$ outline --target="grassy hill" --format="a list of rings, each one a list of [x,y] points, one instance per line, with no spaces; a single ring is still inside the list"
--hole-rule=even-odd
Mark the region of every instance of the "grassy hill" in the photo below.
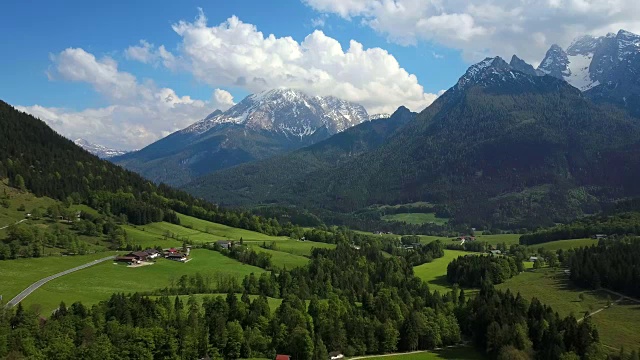
[[[200,273],[214,282],[218,276],[232,276],[237,278],[240,282],[245,275],[263,273],[263,269],[243,264],[214,251],[201,249],[192,250],[191,261],[184,263],[161,259],[152,265],[133,268],[111,262],[106,262],[56,279],[46,284],[25,299],[23,303],[27,306],[39,304],[46,313],[56,308],[61,301],[70,304],[77,301],[81,301],[86,305],[95,304],[108,298],[112,293],[128,293],[157,290],[169,286],[173,281],[174,285],[182,275]],[[28,259],[33,261],[38,259]]]

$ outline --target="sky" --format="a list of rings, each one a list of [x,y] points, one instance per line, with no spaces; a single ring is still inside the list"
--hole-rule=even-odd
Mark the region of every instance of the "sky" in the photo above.
[[[463,75],[468,66],[488,56],[502,56],[508,60],[513,53],[536,66],[553,43],[566,47],[577,36],[587,34],[599,36],[622,29],[640,34],[640,1],[631,0],[233,0],[168,1],[164,0],[115,0],[110,2],[23,0],[8,0],[0,14],[0,99],[47,122],[52,128],[71,139],[82,138],[94,143],[125,150],[141,148],[204,117],[216,109],[226,110],[249,94],[274,88],[295,88],[312,95],[331,95],[362,104],[370,114],[392,112],[402,104],[415,112],[424,109]]]

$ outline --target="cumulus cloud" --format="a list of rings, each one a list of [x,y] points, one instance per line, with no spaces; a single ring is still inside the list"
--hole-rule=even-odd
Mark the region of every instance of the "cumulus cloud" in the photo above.
[[[97,59],[94,55],[79,48],[69,48],[52,57],[53,63],[48,73],[51,79],[88,83],[99,93],[109,100],[111,105],[100,108],[90,108],[79,111],[62,108],[49,108],[38,105],[17,107],[21,110],[30,113],[43,120],[60,133],[71,138],[84,138],[92,142],[121,149],[140,148],[172,132],[182,128],[205,116],[215,108],[226,109],[234,104],[232,95],[224,90],[216,89],[208,101],[197,100],[190,97],[177,95],[173,89],[157,87],[152,81],[139,82],[134,75],[119,70],[116,62],[110,58]],[[146,59],[143,52],[133,52],[131,56],[139,60]],[[150,43],[146,50],[151,50]]]
[[[640,2],[636,0],[476,0],[469,1],[457,0],[446,1],[434,0],[302,0],[320,13],[332,13],[347,19],[358,19],[368,26],[385,35],[392,41],[405,45],[415,44],[419,41],[435,42],[445,46],[462,50],[464,56],[471,61],[490,55],[498,55],[509,57],[514,53],[531,62],[539,62],[553,42],[566,47],[576,36],[585,34],[600,35],[623,28],[633,32],[640,32],[640,19],[636,16],[640,11]]]
[[[209,26],[202,10],[194,22],[182,21],[173,25],[173,30],[182,38],[177,54],[166,53],[174,60],[174,66],[191,72],[195,78],[213,86],[237,86],[253,92],[283,87],[303,90],[312,95],[331,95],[362,104],[370,113],[391,112],[402,104],[416,111],[422,110],[436,98],[435,94],[426,93],[416,77],[401,67],[393,55],[380,48],[366,48],[353,39],[345,50],[338,41],[326,35],[320,30],[316,30],[299,42],[290,37],[279,37],[263,34],[254,25],[243,22],[235,16],[218,25]]]

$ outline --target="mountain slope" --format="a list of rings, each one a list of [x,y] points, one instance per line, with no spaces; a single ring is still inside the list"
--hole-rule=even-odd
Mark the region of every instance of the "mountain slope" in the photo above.
[[[372,204],[389,204],[427,201],[447,207],[456,221],[483,225],[492,224],[505,227],[538,225],[575,217],[597,208],[598,203],[615,197],[638,193],[639,189],[633,179],[640,177],[639,133],[638,124],[620,111],[591,103],[575,88],[551,76],[532,76],[516,70],[499,58],[489,58],[470,68],[457,84],[380,146],[344,162],[333,168],[322,168],[298,178],[294,177],[271,193],[273,201],[347,212]],[[224,192],[228,203],[250,203],[255,195],[246,189],[251,179],[236,186],[226,178],[228,173],[222,172],[187,190],[203,196],[220,196]]]
[[[320,170],[334,169],[353,158],[376,148],[417,115],[404,107],[401,107],[388,118],[382,118],[357,125],[316,144],[285,154],[280,155],[264,160],[243,164],[207,175],[197,179],[184,187],[191,192],[200,196],[208,197],[207,194],[214,192],[219,196],[216,200],[223,204],[227,202],[234,205],[249,205],[259,203],[277,202],[279,197],[284,194],[291,195],[290,203],[295,203],[295,194],[288,193],[287,187],[297,180]]]
[[[222,209],[213,203],[197,199],[183,191],[177,190],[164,185],[156,186],[139,175],[89,153],[54,131],[43,122],[26,113],[19,111],[8,104],[0,100],[0,172],[0,179],[8,179],[11,186],[21,190],[27,190],[39,197],[44,196],[70,203],[84,204],[101,211],[108,216],[118,217],[118,222],[126,222],[136,224],[144,224],[161,221],[180,222],[176,212],[209,221],[273,235],[278,234],[288,234],[289,229],[280,225],[277,221],[243,213]],[[105,224],[104,229],[105,235],[114,229]]]
[[[96,144],[91,143],[84,139],[79,138],[79,139],[74,140],[74,143],[82,148],[95,155],[101,158],[105,159],[117,156],[123,155],[129,152],[125,150],[119,150],[106,147],[102,145]]]
[[[183,184],[198,176],[257,159],[263,159],[312,144],[355,125],[369,120],[369,116],[362,106],[332,97],[312,97],[299,91],[284,89],[278,89],[250,95],[226,112],[217,111],[188,127],[154,143],[139,151],[112,159],[116,163],[137,172],[154,181],[177,185]]]

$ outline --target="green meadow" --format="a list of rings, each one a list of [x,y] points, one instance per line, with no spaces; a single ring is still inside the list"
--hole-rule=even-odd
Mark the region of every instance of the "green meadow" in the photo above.
[[[94,260],[106,257],[114,253],[103,252],[89,255],[65,256],[53,256],[38,258],[30,258],[26,259],[22,258],[11,260],[0,261],[0,272],[4,280],[0,282],[0,293],[3,297],[3,302],[5,303],[33,283],[43,278],[90,262]]]
[[[414,352],[412,353],[364,357],[354,357],[350,359],[373,359],[396,360],[478,360],[485,359],[485,357],[475,349],[468,347],[457,347],[453,348],[447,348],[439,350],[431,351]]]
[[[276,243],[276,250],[300,256],[310,256],[313,248],[324,248],[333,249],[337,246],[334,244],[322,243],[318,242],[306,241],[300,241],[291,239],[286,241],[280,241]],[[246,242],[244,243],[260,245],[264,243],[263,242]],[[266,242],[267,246],[270,242]]]
[[[581,289],[572,285],[568,278],[563,272],[547,268],[533,271],[527,271],[516,276],[495,287],[503,290],[508,289],[514,293],[520,292],[525,299],[529,300],[534,297],[538,298],[541,302],[550,306],[562,316],[566,316],[573,313],[576,318],[581,318],[586,311],[593,312],[606,307],[608,301],[616,301],[619,297],[602,290],[598,291]],[[640,348],[640,303],[623,301],[593,315],[592,320],[598,328],[601,341],[609,350],[618,349],[622,346],[629,350]]]
[[[454,259],[460,256],[470,255],[475,253],[453,250],[444,250],[444,256],[441,258],[435,259],[431,262],[414,267],[414,274],[419,278],[428,283],[430,290],[437,290],[442,294],[451,290],[451,284],[449,284],[446,278],[447,268],[448,264]]]
[[[290,269],[296,267],[301,267],[307,265],[310,260],[304,256],[296,255],[286,252],[273,250],[263,248],[256,244],[253,245],[249,245],[254,251],[258,252],[262,252],[271,255],[272,264],[278,268],[283,268]]]
[[[260,274],[265,270],[252,266],[243,264],[237,261],[224,256],[218,252],[202,249],[196,249],[192,251],[190,262],[185,263],[177,262],[164,259],[160,259],[153,265],[132,268],[109,261],[56,279],[44,285],[24,300],[24,305],[30,305],[39,304],[44,311],[50,311],[56,308],[61,301],[70,304],[79,300],[88,306],[109,298],[112,293],[130,293],[157,290],[176,282],[181,275],[199,273],[214,280],[217,275],[234,276],[240,281],[246,275],[253,273]],[[45,276],[39,276],[36,280],[40,278]]]
[[[234,228],[226,225],[214,223],[178,213],[182,227],[189,227],[200,232],[211,235],[218,239],[224,239],[239,240],[241,237],[244,240],[267,241],[279,241],[288,240],[288,237],[280,236],[272,236],[248,230],[238,228]]]
[[[436,217],[434,213],[398,213],[400,214],[385,215],[381,218],[386,221],[392,221],[405,222],[409,224],[421,225],[427,223],[431,223],[440,225],[444,225],[448,222],[448,218],[442,218]]]

